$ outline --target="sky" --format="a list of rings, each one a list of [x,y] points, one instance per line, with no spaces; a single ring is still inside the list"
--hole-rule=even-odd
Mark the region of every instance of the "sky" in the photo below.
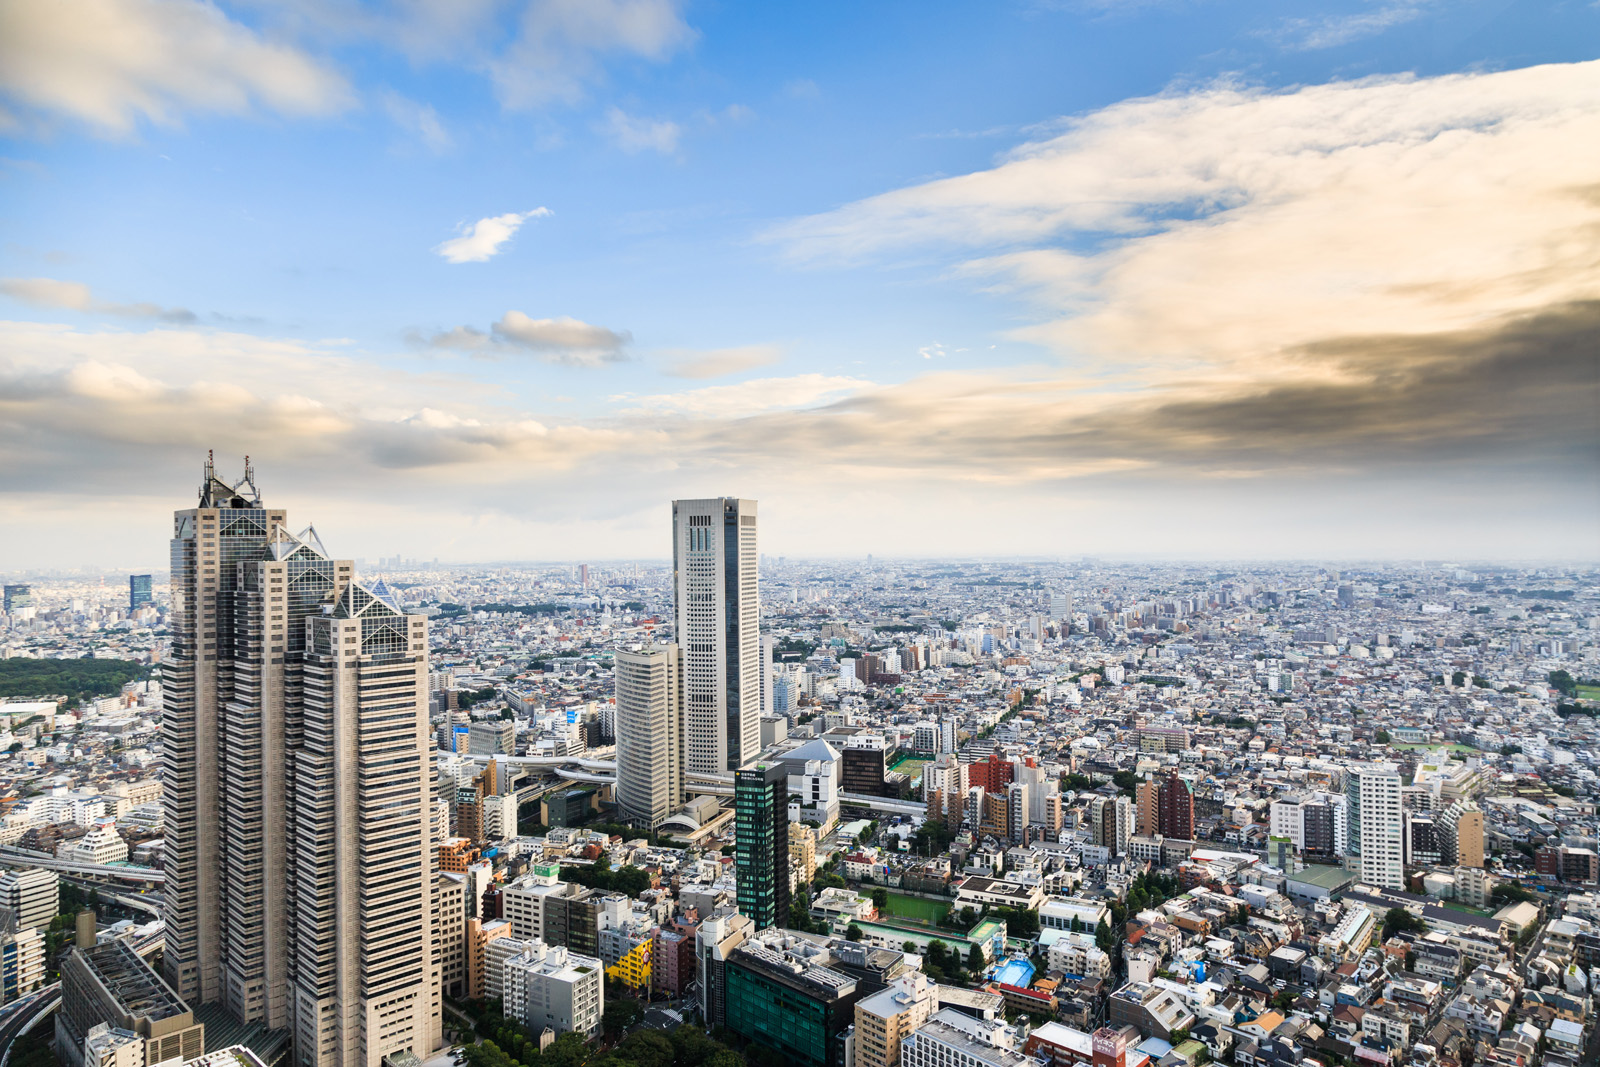
[[[97,566],[160,569],[173,510],[192,506],[208,448],[231,479],[250,455],[266,502],[316,526],[336,554],[473,561],[667,557],[671,498],[736,495],[760,501],[763,551],[788,556],[1131,555],[1189,558],[1580,558],[1600,553],[1600,3],[1415,0],[1319,2],[1111,0],[742,4],[661,0],[0,0],[0,571]]]

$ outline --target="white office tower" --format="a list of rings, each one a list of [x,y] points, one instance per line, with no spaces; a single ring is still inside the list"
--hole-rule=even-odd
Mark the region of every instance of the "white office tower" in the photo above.
[[[1071,593],[1052,593],[1050,597],[1050,614],[1052,619],[1056,621],[1066,620],[1070,623],[1071,616],[1073,612],[1073,602]]]
[[[674,644],[655,644],[636,652],[619,651],[615,656],[617,773],[616,796],[624,818],[632,825],[653,830],[683,804],[684,736],[683,694],[679,648]]]
[[[1367,885],[1397,889],[1404,889],[1402,842],[1401,778],[1394,764],[1357,764],[1347,771],[1345,780],[1347,836],[1351,870]]]
[[[685,770],[692,773],[723,773],[753,763],[760,751],[761,681],[757,560],[757,506],[754,500],[714,498],[673,501],[675,636],[682,656],[685,718]]]
[[[433,810],[434,750],[428,728],[426,619],[406,614],[384,583],[358,584],[350,561],[332,560],[311,528],[292,535],[284,512],[263,507],[250,471],[234,486],[217,478],[208,460],[198,507],[176,512],[171,546],[172,648],[164,667],[163,768],[165,833],[164,966],[169,982],[190,1005],[219,1004],[238,1022],[291,1031],[297,1067],[377,1067],[386,1055],[410,1052],[425,1060],[439,1043],[442,1005],[432,917],[437,863]]]

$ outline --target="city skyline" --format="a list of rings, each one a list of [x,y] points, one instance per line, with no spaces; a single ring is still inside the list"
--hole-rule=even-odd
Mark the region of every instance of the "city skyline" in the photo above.
[[[660,501],[732,492],[764,501],[773,556],[1158,554],[1168,558],[1595,558],[1600,515],[1595,398],[1600,202],[1581,193],[1600,171],[1600,77],[1593,5],[1266,3],[851,5],[778,11],[649,0],[388,6],[66,0],[6,6],[0,44],[0,226],[0,527],[11,571],[95,563],[150,570],[168,500],[187,489],[198,452],[253,456],[275,483],[297,485],[302,512],[388,554],[465,561],[660,556]],[[124,27],[96,45],[72,29],[91,17]]]

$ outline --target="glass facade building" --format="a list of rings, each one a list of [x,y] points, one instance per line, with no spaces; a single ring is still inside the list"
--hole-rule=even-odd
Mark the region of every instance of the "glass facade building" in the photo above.
[[[787,926],[789,913],[788,830],[788,776],[783,763],[762,764],[735,772],[735,868],[738,886],[737,901],[740,912],[749,917],[757,930]]]

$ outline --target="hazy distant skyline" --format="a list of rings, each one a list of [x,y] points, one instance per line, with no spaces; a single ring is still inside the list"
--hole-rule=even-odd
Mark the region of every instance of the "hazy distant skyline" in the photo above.
[[[659,0],[411,0],[389,4],[167,0],[0,0],[0,570],[162,562],[171,510],[190,506],[208,447],[231,479],[250,453],[267,502],[319,527],[335,554],[463,561],[664,558],[671,498],[737,495],[762,502],[762,550],[773,556],[1156,556],[1175,559],[1600,558],[1600,9],[1587,2],[1111,3],[724,5]]]

